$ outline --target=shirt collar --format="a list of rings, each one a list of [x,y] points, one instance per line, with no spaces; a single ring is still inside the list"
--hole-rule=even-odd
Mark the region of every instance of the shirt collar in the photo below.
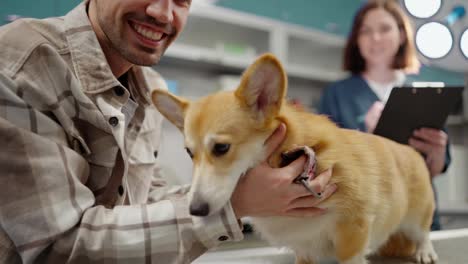
[[[84,1],[68,13],[65,17],[66,38],[68,43],[75,72],[82,85],[84,93],[95,94],[100,93],[117,86],[122,86],[113,74],[108,64],[92,26],[86,11],[87,7],[88,1]],[[129,72],[129,87],[131,82],[135,85],[137,97],[142,97],[135,99],[139,103],[147,104],[150,102],[147,97],[150,90],[148,82],[145,77],[142,67],[138,66],[133,66]]]
[[[83,2],[68,13],[65,17],[66,38],[68,43],[75,72],[82,85],[84,92],[89,93],[99,93],[116,86],[120,84],[113,74],[108,64],[88,17],[86,10],[86,2]]]

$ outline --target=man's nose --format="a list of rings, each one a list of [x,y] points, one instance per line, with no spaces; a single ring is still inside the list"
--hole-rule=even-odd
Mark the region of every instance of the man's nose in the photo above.
[[[148,15],[154,18],[158,21],[162,23],[171,23],[173,19],[173,1],[171,0],[155,0],[157,1],[152,1],[152,3],[148,6],[146,10],[147,14]]]

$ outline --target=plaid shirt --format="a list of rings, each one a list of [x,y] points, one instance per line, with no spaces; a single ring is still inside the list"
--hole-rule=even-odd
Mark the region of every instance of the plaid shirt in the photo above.
[[[157,151],[159,145],[162,117],[151,104],[150,95],[151,88],[167,89],[160,75],[148,68],[134,66],[128,73],[128,84],[126,88],[113,76],[86,14],[84,2],[64,17],[40,20],[28,19],[17,21],[0,28],[0,263],[188,263],[209,249],[225,241],[241,240],[243,236],[230,203],[219,214],[202,218],[189,215],[186,193],[189,186],[170,187],[158,176]],[[122,111],[131,96],[138,105],[130,122]]]

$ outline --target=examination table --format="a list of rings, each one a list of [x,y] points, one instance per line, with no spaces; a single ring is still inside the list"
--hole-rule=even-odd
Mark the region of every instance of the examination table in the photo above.
[[[294,264],[294,255],[286,250],[268,246],[265,242],[261,241],[253,235],[247,235],[245,241],[225,245],[215,250],[210,251],[203,255],[193,263],[196,264],[218,264],[222,263],[231,264]],[[460,229],[439,231],[431,232],[431,239],[438,254],[439,258],[438,264],[468,264],[468,228],[464,229]],[[402,259],[385,259],[371,258],[371,264],[406,264],[415,263],[408,260]],[[337,262],[329,261],[324,261],[316,264],[334,264]]]

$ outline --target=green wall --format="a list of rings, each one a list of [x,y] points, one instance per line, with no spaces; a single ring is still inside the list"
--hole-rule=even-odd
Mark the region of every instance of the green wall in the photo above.
[[[363,1],[361,0],[272,0],[218,0],[217,5],[251,13],[296,24],[342,35],[346,35],[349,30],[350,24],[355,11],[359,8]]]
[[[420,73],[416,76],[409,76],[407,81],[413,81],[436,82],[444,82],[448,86],[464,86],[465,82],[464,81],[464,75],[460,73],[450,71],[443,69],[433,67],[423,66],[420,70]]]
[[[43,18],[53,16],[61,16],[65,14],[75,6],[79,4],[82,0],[0,0],[0,25],[6,23],[6,17],[9,15],[17,15],[25,17]]]

